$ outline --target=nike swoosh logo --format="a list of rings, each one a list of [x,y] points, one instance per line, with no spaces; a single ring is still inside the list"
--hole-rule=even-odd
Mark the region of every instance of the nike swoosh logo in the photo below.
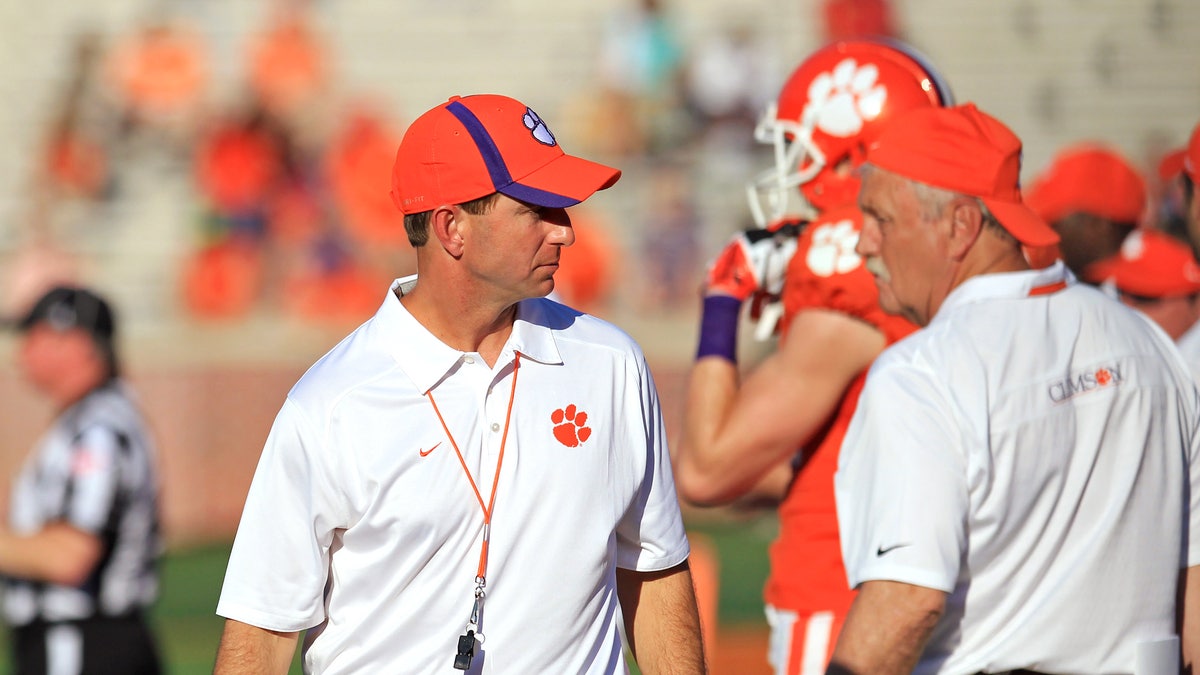
[[[426,457],[431,453],[442,444],[439,442],[427,450],[419,449],[419,453],[421,457]]]
[[[903,543],[905,544],[898,544],[887,547],[886,548],[881,546],[877,548],[876,554],[878,558],[879,557],[883,556],[897,549],[904,547],[910,546],[912,544]]]

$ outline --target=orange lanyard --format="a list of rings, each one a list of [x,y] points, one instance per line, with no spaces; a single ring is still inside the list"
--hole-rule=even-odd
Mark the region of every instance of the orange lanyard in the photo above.
[[[478,626],[479,613],[485,596],[486,574],[490,536],[490,525],[498,489],[498,485],[510,424],[521,354],[515,351],[513,366],[512,383],[502,438],[490,498],[486,505],[462,453],[438,408],[430,389],[426,394],[445,433],[455,451],[464,472],[473,490],[484,516],[483,537],[476,579],[475,600],[467,630],[472,630]],[[477,638],[482,639],[482,633]]]

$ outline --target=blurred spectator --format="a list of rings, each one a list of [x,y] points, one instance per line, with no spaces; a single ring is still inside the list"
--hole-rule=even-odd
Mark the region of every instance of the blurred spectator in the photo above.
[[[248,79],[255,95],[272,114],[283,116],[305,106],[321,94],[327,83],[329,66],[324,46],[302,10],[293,3],[284,3],[267,29],[253,40],[250,50]]]
[[[261,295],[264,287],[264,251],[269,226],[267,221],[275,195],[285,186],[289,168],[289,140],[285,130],[262,108],[254,108],[245,113],[223,115],[201,134],[195,149],[193,172],[203,215],[200,220],[203,228],[199,247],[189,255],[181,269],[181,288],[185,307],[195,318],[226,319],[242,317],[251,310]]]
[[[232,118],[219,121],[200,140],[196,148],[195,163],[195,178],[201,195],[206,201],[208,207],[221,217],[245,222],[256,221],[250,228],[258,238],[264,228],[265,208],[269,197],[282,177],[286,140],[271,128],[269,118],[260,111],[253,111],[243,119]]]
[[[194,317],[205,319],[228,319],[241,317],[251,310],[260,295],[263,281],[263,265],[262,254],[258,247],[244,239],[228,238],[204,245],[186,258],[181,270],[181,284],[185,309]]]
[[[73,36],[64,85],[47,117],[48,123],[34,170],[30,194],[33,220],[41,226],[55,220],[63,205],[74,202],[90,208],[96,202],[108,199],[114,194],[115,174],[111,152],[111,128],[113,110],[97,89],[96,76],[102,48],[100,36],[92,31],[84,30]]]
[[[889,0],[824,0],[822,8],[824,23],[825,41],[832,41],[868,37],[898,37]]]
[[[387,275],[373,269],[353,254],[347,243],[333,232],[328,232],[313,240],[301,264],[288,271],[284,281],[283,307],[289,313],[307,321],[335,325],[356,324],[368,318],[379,307],[378,286],[385,282]]]
[[[148,21],[138,30],[122,39],[107,57],[108,80],[114,95],[125,113],[124,131],[133,132],[146,128],[159,132],[163,139],[173,143],[187,142],[198,119],[199,105],[208,85],[209,71],[207,48],[199,36],[190,28],[173,20],[155,17]]]
[[[257,308],[282,311],[310,321],[327,321],[337,324],[360,320],[377,308],[375,269],[387,264],[389,270],[411,268],[411,262],[398,264],[395,259],[412,257],[403,225],[388,195],[388,179],[398,138],[383,115],[361,101],[346,108],[323,98],[330,78],[329,55],[309,20],[304,0],[276,0],[265,28],[251,40],[245,62],[245,92],[238,110],[219,112],[197,139],[193,171],[203,213],[200,243],[181,270],[181,286],[186,308],[196,317],[207,319],[236,319]],[[341,119],[327,120],[325,114],[343,110]]]
[[[1163,155],[1157,164],[1158,192],[1154,213],[1154,225],[1171,235],[1183,239],[1187,239],[1187,207],[1184,183],[1184,164],[1186,149],[1180,148]]]
[[[740,14],[736,18],[723,23],[721,31],[691,48],[685,71],[685,95],[688,106],[706,136],[722,140],[727,139],[745,147],[753,147],[752,131],[758,116],[773,94],[776,84],[770,57],[757,30],[757,23]]]
[[[1135,231],[1126,238],[1117,255],[1095,263],[1089,271],[1090,276],[1113,286],[1122,302],[1143,312],[1157,323],[1177,344],[1194,373],[1200,378],[1200,300],[1200,267],[1187,244],[1160,231],[1143,228]]]
[[[72,57],[63,95],[52,114],[38,187],[49,190],[48,199],[55,200],[60,196],[79,197],[93,199],[108,195],[111,178],[111,169],[105,140],[86,119],[97,98],[90,95],[101,48],[100,39],[95,32],[85,31],[74,37]]]
[[[1077,278],[1089,282],[1086,271],[1089,264],[1116,254],[1125,238],[1142,220],[1147,198],[1144,180],[1132,164],[1117,152],[1097,143],[1088,142],[1071,146],[1059,152],[1025,192],[1025,200],[1030,208],[1053,227],[1061,239],[1058,248],[1026,249],[1033,267],[1043,267],[1060,256]]]
[[[638,249],[642,272],[637,275],[647,285],[639,295],[639,303],[642,309],[652,312],[684,306],[694,302],[697,291],[697,277],[701,261],[699,236],[700,218],[688,175],[682,168],[672,165],[662,165],[653,168],[649,180],[644,219],[641,225],[641,242]]]
[[[597,135],[607,139],[613,147],[604,150],[635,152],[646,151],[654,152],[671,146],[686,130],[679,129],[678,117],[672,114],[679,109],[684,50],[672,19],[663,5],[663,0],[635,0],[636,6],[621,9],[609,18],[602,37],[599,71],[605,113],[595,120],[605,126]]]
[[[348,233],[367,246],[387,245],[409,248],[403,226],[402,218],[391,201],[389,184],[395,153],[400,137],[380,113],[362,104],[354,106],[336,132],[325,153],[323,170],[330,189],[330,193]]]
[[[1188,239],[1190,240],[1194,253],[1200,260],[1200,200],[1197,196],[1196,184],[1200,179],[1200,123],[1192,131],[1185,153],[1184,160],[1183,189],[1186,207]]]
[[[158,594],[157,560],[161,552],[155,446],[131,391],[121,379],[115,343],[116,322],[109,304],[90,290],[58,286],[41,297],[20,322],[18,364],[25,379],[54,405],[57,417],[24,466],[12,492],[8,529],[0,530],[0,572],[5,576],[4,615],[12,630],[15,672],[24,674],[93,673],[153,674],[161,672],[158,649],[146,613]]]
[[[65,83],[48,116],[48,127],[40,147],[41,155],[34,164],[29,195],[30,213],[23,224],[24,230],[3,270],[3,299],[0,315],[7,317],[17,316],[33,304],[46,289],[78,278],[81,265],[79,257],[59,244],[55,232],[63,206],[75,202],[85,207],[82,212],[90,216],[97,201],[106,199],[113,194],[114,174],[103,124],[107,110],[95,90],[96,71],[102,47],[100,36],[95,31],[85,30],[72,36]]]
[[[84,133],[69,119],[61,119],[55,123],[48,143],[46,161],[46,174],[51,184],[67,195],[90,198],[102,196],[106,190],[110,176],[107,154],[102,145]]]
[[[268,206],[266,217],[268,235],[276,246],[290,247],[303,245],[315,239],[326,225],[328,217],[317,188],[312,185],[313,180],[302,177],[283,183]]]

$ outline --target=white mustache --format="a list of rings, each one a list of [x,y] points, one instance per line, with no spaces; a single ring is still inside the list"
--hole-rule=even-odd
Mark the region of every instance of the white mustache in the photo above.
[[[869,257],[865,259],[865,266],[867,270],[882,281],[885,282],[890,282],[890,273],[883,262],[880,257]]]

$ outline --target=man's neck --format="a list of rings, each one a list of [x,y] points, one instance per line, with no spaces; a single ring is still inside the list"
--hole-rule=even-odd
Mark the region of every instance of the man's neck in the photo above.
[[[953,270],[951,274],[944,279],[945,286],[931,297],[935,301],[928,307],[926,316],[916,321],[922,327],[928,324],[936,314],[947,297],[957,288],[971,278],[991,274],[1025,271],[1030,269],[1020,246],[1013,241],[998,238],[985,231]]]
[[[511,334],[517,311],[517,304],[494,305],[460,293],[439,294],[432,292],[429,285],[421,286],[419,282],[412,292],[403,296],[401,301],[412,316],[436,337],[452,348],[460,351],[478,353],[489,366],[493,366]]]
[[[972,277],[990,274],[1024,271],[1031,269],[1019,244],[1007,239],[1002,239],[985,230],[963,260],[952,287],[956,287]]]

